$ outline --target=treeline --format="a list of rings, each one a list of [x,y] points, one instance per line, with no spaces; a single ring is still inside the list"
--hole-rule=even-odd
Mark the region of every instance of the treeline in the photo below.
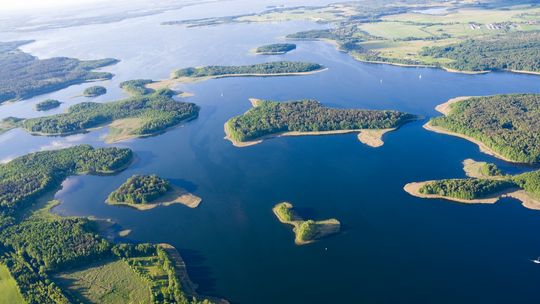
[[[0,103],[8,100],[17,99],[23,99],[65,88],[71,85],[82,83],[90,80],[105,79],[109,79],[114,75],[106,72],[95,72],[91,70],[117,63],[118,60],[110,58],[98,60],[82,61],[74,58],[60,57],[55,57],[42,60],[14,48],[24,43],[13,42],[10,44],[0,44],[0,82]]]
[[[110,194],[107,200],[113,203],[144,204],[149,203],[160,197],[171,189],[170,183],[166,180],[155,175],[135,175],[131,177],[117,189]]]
[[[365,129],[384,129],[397,127],[416,118],[416,116],[396,111],[345,109],[335,109],[325,107],[315,100],[304,100],[300,101],[286,102],[261,101],[259,105],[249,110],[244,114],[233,118],[226,122],[231,139],[238,141],[247,141],[271,134],[290,131],[307,132],[342,130]]]
[[[295,49],[296,49],[296,44],[284,43],[279,43],[275,44],[272,44],[261,46],[256,49],[256,53],[267,54],[281,54],[286,53]]]
[[[5,164],[0,164],[0,214],[6,216],[14,215],[15,210],[21,208],[20,204],[31,202],[46,192],[59,186],[63,180],[70,175],[81,174],[105,174],[114,172],[126,166],[132,159],[132,151],[125,148],[99,148],[95,149],[87,145],[80,145],[65,149],[32,153],[15,159]]]
[[[509,180],[480,179],[472,178],[468,178],[466,179],[450,179],[435,181],[427,183],[420,188],[419,192],[423,194],[438,195],[448,197],[468,200],[485,198],[500,192],[516,187],[515,183]]]
[[[48,135],[69,134],[83,132],[88,129],[113,122],[115,120],[127,118],[138,118],[140,121],[140,126],[134,131],[134,135],[149,135],[163,130],[169,127],[176,125],[185,120],[193,118],[198,115],[199,107],[192,103],[182,102],[178,102],[173,99],[174,92],[167,89],[163,89],[147,95],[139,95],[115,102],[105,103],[84,102],[71,106],[66,113],[43,117],[27,119],[22,122],[21,126],[29,132]]]
[[[46,111],[60,106],[61,103],[57,100],[52,99],[49,99],[45,100],[36,104],[35,109],[38,111]]]
[[[490,148],[507,158],[517,162],[528,163],[535,163],[540,162],[540,94],[510,94],[471,98],[452,104],[449,115],[431,119],[429,124],[454,132],[468,136],[480,141]]]
[[[296,73],[309,72],[319,70],[323,68],[323,66],[315,63],[303,62],[277,61],[275,62],[270,62],[250,65],[238,66],[210,66],[194,68],[195,67],[186,68],[175,71],[174,74],[175,78],[186,77],[194,78],[201,77],[206,77],[227,75],[248,74],[275,74]]]
[[[446,46],[438,47],[425,48],[420,54],[424,56],[429,56],[437,58],[448,58],[454,60],[446,66],[453,69],[467,71],[515,70],[540,72],[540,33],[536,32],[530,33],[514,33],[479,39],[469,39],[459,43]]]
[[[107,91],[105,87],[101,86],[93,86],[86,88],[83,92],[83,96],[88,97],[95,97],[106,94]]]

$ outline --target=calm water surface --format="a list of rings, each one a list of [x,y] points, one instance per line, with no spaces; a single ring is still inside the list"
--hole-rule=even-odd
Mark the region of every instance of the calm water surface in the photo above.
[[[298,42],[298,49],[286,55],[273,57],[253,56],[248,51],[262,44],[282,41],[286,33],[324,27],[315,23],[297,22],[262,24],[239,24],[189,29],[179,26],[159,26],[161,21],[242,13],[263,9],[265,5],[242,6],[250,2],[234,1],[182,9],[148,17],[129,19],[109,25],[93,25],[28,33],[0,33],[1,40],[36,39],[35,43],[24,46],[24,50],[41,57],[70,56],[87,59],[114,57],[123,61],[105,69],[117,75],[111,80],[100,83],[110,91],[93,101],[104,102],[127,96],[117,88],[120,81],[137,78],[163,79],[175,68],[214,64],[243,64],[275,60],[301,60],[317,62],[328,66],[328,71],[303,77],[265,78],[230,78],[178,86],[182,90],[195,93],[189,100],[201,106],[199,119],[159,136],[115,144],[133,149],[137,155],[137,162],[119,175],[106,177],[82,176],[69,178],[57,196],[63,203],[54,210],[62,214],[111,218],[125,228],[134,230],[128,238],[134,241],[167,242],[177,247],[186,260],[191,279],[199,284],[199,293],[222,296],[235,303],[428,303],[539,303],[540,268],[529,261],[540,254],[540,212],[524,209],[516,200],[506,199],[494,205],[463,205],[437,200],[424,200],[409,196],[401,188],[412,181],[465,176],[460,164],[465,158],[494,162],[509,174],[529,169],[507,164],[481,153],[475,145],[460,139],[428,132],[421,127],[425,120],[409,124],[385,137],[385,146],[375,149],[361,144],[353,134],[339,136],[279,138],[239,150],[223,139],[223,125],[227,119],[250,108],[249,97],[283,100],[315,98],[332,107],[401,110],[429,117],[435,115],[434,106],[456,96],[540,91],[540,77],[504,73],[477,75],[453,74],[434,69],[394,67],[359,63],[327,44],[316,42]],[[134,173],[155,173],[185,187],[203,198],[203,202],[197,210],[175,205],[143,212],[105,205],[105,197]],[[294,246],[292,230],[277,221],[271,211],[273,205],[284,200],[291,201],[303,214],[318,219],[336,217],[346,226],[342,234],[307,246]],[[66,137],[33,137],[17,129],[0,136],[0,159],[5,161],[29,152],[86,143],[96,146],[107,146],[101,139],[107,130]],[[69,106],[88,99],[74,97],[91,84],[82,84],[49,94],[0,107],[0,116],[34,117],[40,115],[31,108],[44,98],[55,98],[64,102],[61,108],[48,113],[62,112]]]

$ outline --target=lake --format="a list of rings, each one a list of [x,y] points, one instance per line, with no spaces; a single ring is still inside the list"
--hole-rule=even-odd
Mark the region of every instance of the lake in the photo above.
[[[135,150],[138,159],[129,169],[113,177],[80,176],[69,178],[56,196],[63,203],[53,210],[61,214],[110,218],[132,232],[127,239],[137,242],[167,242],[177,247],[186,261],[191,279],[199,285],[199,293],[223,297],[234,303],[497,303],[539,303],[540,268],[529,261],[540,255],[540,212],[523,208],[517,200],[505,199],[494,205],[463,205],[440,200],[424,200],[410,196],[401,189],[408,182],[465,176],[461,164],[466,158],[497,163],[504,172],[513,173],[531,169],[502,162],[480,152],[477,146],[464,140],[423,130],[422,125],[429,117],[438,115],[434,107],[452,97],[540,91],[539,76],[505,73],[475,75],[453,74],[441,70],[360,63],[324,42],[298,42],[297,50],[284,55],[268,57],[251,55],[249,50],[264,44],[284,41],[285,34],[326,26],[309,22],[239,24],[194,28],[159,25],[162,21],[244,13],[259,10],[278,1],[254,4],[245,0],[192,6],[155,15],[123,20],[112,24],[97,24],[24,33],[1,32],[0,40],[37,39],[21,48],[39,57],[68,56],[86,59],[113,57],[122,60],[119,64],[103,69],[116,75],[112,80],[96,83],[109,89],[107,94],[90,100],[104,102],[127,96],[117,87],[121,81],[139,78],[164,79],[175,69],[189,66],[247,64],[272,60],[301,60],[324,64],[329,70],[308,76],[272,78],[232,78],[178,85],[178,89],[196,94],[186,99],[201,106],[200,117],[163,135],[114,144]],[[393,109],[425,116],[424,120],[411,123],[385,136],[385,146],[372,149],[360,143],[354,135],[275,138],[247,148],[237,148],[224,139],[223,125],[226,120],[250,109],[249,97],[284,101],[294,99],[315,98],[328,106],[344,108]],[[110,192],[135,173],[156,173],[204,198],[196,210],[177,205],[144,211],[106,205],[104,201]],[[338,218],[344,226],[343,233],[306,246],[296,246],[290,226],[279,223],[270,209],[280,201],[290,201],[302,214],[315,219]],[[0,159],[5,161],[30,152],[85,143],[105,147],[102,138],[107,130],[102,129],[90,133],[65,137],[35,137],[17,129],[0,135]],[[43,114],[32,110],[35,103],[48,98],[60,99],[63,105],[47,114],[63,112],[68,106],[90,99],[75,96],[94,83],[87,83],[0,107],[0,119],[8,116],[33,117]]]

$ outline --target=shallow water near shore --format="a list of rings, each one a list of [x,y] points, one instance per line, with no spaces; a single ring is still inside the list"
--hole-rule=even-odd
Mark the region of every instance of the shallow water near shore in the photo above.
[[[234,303],[397,303],[507,303],[519,299],[519,303],[538,303],[537,283],[540,278],[540,268],[529,261],[540,255],[540,212],[523,208],[516,200],[504,199],[494,205],[462,205],[440,200],[425,200],[410,196],[401,189],[408,182],[463,176],[462,161],[468,158],[496,163],[506,173],[517,173],[531,168],[505,163],[480,152],[477,146],[462,139],[430,132],[422,128],[426,120],[414,122],[384,136],[384,147],[372,148],[360,143],[355,134],[274,138],[254,146],[239,149],[224,139],[223,126],[226,120],[250,109],[250,97],[278,100],[315,98],[327,106],[347,108],[393,109],[429,117],[439,115],[433,107],[453,97],[540,91],[539,76],[505,73],[467,75],[426,68],[408,68],[358,62],[328,44],[320,42],[298,42],[296,50],[280,56],[255,56],[249,51],[260,45],[284,41],[281,37],[291,32],[325,27],[311,22],[296,22],[261,24],[237,24],[198,28],[158,25],[163,21],[200,17],[196,6],[152,16],[125,20],[117,23],[21,33],[0,33],[0,40],[33,39],[38,40],[21,48],[39,57],[70,56],[85,59],[112,57],[120,59],[121,63],[104,69],[116,75],[113,80],[72,86],[63,90],[0,107],[0,116],[34,117],[44,114],[33,110],[35,103],[52,97],[65,103],[59,108],[44,113],[58,113],[81,101],[110,101],[126,96],[117,86],[121,81],[138,78],[165,79],[175,68],[216,64],[246,64],[271,60],[302,60],[324,64],[329,70],[308,76],[264,78],[231,78],[179,85],[178,89],[196,94],[186,99],[202,107],[197,119],[162,135],[107,145],[102,141],[107,129],[65,137],[35,137],[16,129],[0,135],[0,159],[5,161],[30,152],[84,143],[100,146],[119,146],[132,148],[138,157],[132,166],[115,176],[79,176],[69,178],[56,196],[62,203],[53,210],[64,215],[93,216],[115,220],[123,229],[132,229],[129,240],[173,244],[187,263],[190,277],[199,286],[198,293],[223,297]],[[134,173],[156,173],[202,198],[202,204],[194,210],[180,205],[152,209],[144,212],[105,204],[107,195]],[[341,234],[304,246],[296,246],[291,228],[277,220],[271,210],[275,203],[289,200],[303,215],[317,219],[336,218],[345,226]],[[91,99],[76,96],[85,88],[97,84],[109,89],[106,95]],[[225,3],[205,4],[208,14],[221,12]],[[243,13],[232,8],[227,6],[227,14]]]

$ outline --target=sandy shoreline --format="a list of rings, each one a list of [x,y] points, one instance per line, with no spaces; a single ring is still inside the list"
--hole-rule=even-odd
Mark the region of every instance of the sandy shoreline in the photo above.
[[[200,197],[194,195],[179,187],[173,186],[172,190],[164,196],[158,199],[146,204],[133,204],[121,202],[113,202],[106,200],[106,204],[112,205],[127,206],[142,211],[153,209],[160,206],[169,206],[175,204],[181,204],[186,206],[190,208],[194,208],[198,207],[202,200]]]
[[[449,197],[440,195],[430,194],[424,194],[419,191],[423,186],[434,181],[425,181],[423,182],[415,182],[406,184],[403,188],[406,192],[413,196],[421,198],[432,199],[442,199],[461,203],[468,204],[493,204],[498,201],[502,194],[506,194],[512,191],[506,191],[501,194],[496,194],[491,197],[486,198],[482,199],[475,199],[471,200]]]
[[[473,98],[475,96],[459,96],[461,97],[457,97],[450,99],[444,103],[440,104],[435,107],[435,110],[441,113],[446,116],[450,114],[451,109],[451,105],[458,102],[469,99],[469,98]]]
[[[357,137],[360,142],[374,148],[380,147],[384,145],[383,136],[387,133],[396,130],[396,128],[384,129],[357,129],[343,130],[321,131],[311,131],[307,132],[291,131],[267,135],[259,138],[257,140],[242,142],[237,141],[231,138],[229,128],[226,122],[224,126],[225,135],[224,139],[229,140],[234,146],[239,148],[251,146],[261,143],[265,140],[282,137],[291,136],[320,136],[337,135],[353,133],[358,133]]]
[[[272,210],[275,215],[281,223],[286,224],[293,226],[293,231],[295,235],[295,245],[303,245],[312,243],[316,241],[320,238],[323,238],[327,236],[332,234],[339,233],[340,227],[340,222],[335,219],[331,219],[319,221],[315,221],[317,224],[319,237],[309,240],[302,240],[298,238],[298,230],[300,226],[304,221],[304,219],[300,218],[293,212],[294,219],[291,221],[289,221],[282,219],[277,211],[278,206],[282,204],[286,204],[289,209],[293,208],[292,204],[286,202],[275,205]]]
[[[253,73],[235,74],[228,74],[211,76],[199,77],[186,77],[172,78],[172,77],[168,79],[155,81],[145,86],[152,89],[168,88],[179,83],[191,83],[204,81],[212,79],[226,78],[235,77],[271,77],[292,76],[296,76],[309,75],[321,72],[328,70],[328,68],[324,68],[307,72],[276,73],[270,74]]]
[[[516,188],[510,189],[497,193],[491,195],[490,197],[482,199],[477,199],[469,200],[430,194],[423,194],[419,192],[420,188],[426,184],[435,181],[427,181],[423,182],[415,182],[406,184],[403,189],[412,196],[428,199],[443,199],[449,201],[467,204],[493,204],[504,198],[513,198],[521,202],[523,207],[534,210],[540,210],[540,201],[524,190]]]

